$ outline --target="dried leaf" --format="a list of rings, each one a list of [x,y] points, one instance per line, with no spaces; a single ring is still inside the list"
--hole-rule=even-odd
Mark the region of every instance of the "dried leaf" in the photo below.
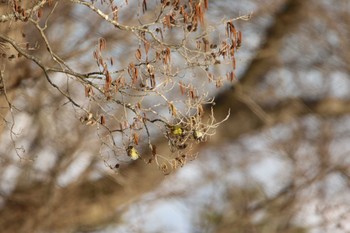
[[[116,6],[112,6],[113,19],[114,21],[118,21],[118,7]]]
[[[186,94],[185,93],[185,87],[182,82],[181,80],[179,83],[180,90],[182,95]]]
[[[170,15],[166,15],[164,18],[163,25],[164,23],[165,27],[169,28],[170,29],[171,28]]]
[[[137,48],[135,56],[137,59],[138,60],[140,61],[142,56],[141,51],[142,50],[138,49]]]
[[[112,81],[112,79],[109,72],[107,70],[106,73],[106,82],[110,84]]]
[[[93,54],[94,59],[97,60],[98,60],[98,56],[96,51],[94,51]]]
[[[196,6],[195,10],[195,14],[198,18],[199,22],[203,25],[204,21],[204,15],[200,1]]]
[[[163,35],[161,28],[156,28],[156,32],[159,33],[160,33],[162,41],[164,40]]]
[[[105,49],[106,47],[106,40],[103,38],[99,38],[99,50],[101,51]]]
[[[226,26],[226,32],[228,37],[233,40],[236,40],[236,32],[237,34],[235,27],[232,22],[228,22]]]
[[[138,76],[138,70],[135,66],[134,71],[133,83],[135,84],[137,82]]]
[[[135,84],[137,80],[138,76],[138,69],[136,68],[134,63],[130,63],[128,68],[128,72],[132,80],[132,83]]]
[[[190,91],[190,97],[193,99],[196,97],[195,92],[192,88]]]
[[[177,111],[173,103],[171,101],[169,104],[169,111],[172,115],[173,116],[175,117],[177,115]]]
[[[150,44],[146,39],[144,42],[144,46],[146,54],[147,55],[150,48]]]
[[[112,79],[109,72],[107,70],[106,73],[106,77],[104,89],[106,94],[109,90],[112,82]]]
[[[208,0],[204,0],[204,7],[207,11],[208,7]]]
[[[86,85],[85,88],[85,97],[88,97],[93,95],[93,90],[91,86],[90,85]]]
[[[236,77],[234,72],[231,72],[227,73],[226,77],[227,75],[227,80],[233,82],[234,81]]]
[[[41,8],[39,8],[37,13],[37,17],[40,18],[41,18],[43,13],[43,9]]]
[[[144,14],[146,10],[147,12],[147,4],[146,0],[143,0],[142,5],[142,10]]]
[[[196,98],[195,90],[192,85],[191,87],[190,85],[189,90],[189,94],[192,99]]]
[[[234,25],[233,24],[232,22],[231,24],[231,29],[230,27],[231,35],[231,39],[235,39],[236,41],[237,36],[237,32]]]
[[[154,89],[156,86],[155,76],[153,75],[151,75],[150,79],[150,83],[151,89]]]
[[[170,48],[166,48],[164,52],[165,56],[164,58],[164,62],[165,64],[169,64],[171,59],[170,56],[170,51],[171,53]]]
[[[232,40],[232,44],[233,43],[230,48],[230,53],[231,57],[234,57],[235,53],[235,50],[234,52],[236,45],[234,40]]]
[[[236,68],[236,61],[235,57],[232,57],[232,64],[234,71]]]
[[[188,22],[188,15],[185,11],[183,15],[183,20],[186,25]]]
[[[106,121],[105,117],[102,115],[101,114],[100,120],[100,124],[105,125]]]
[[[207,39],[203,38],[202,38],[204,45],[204,50],[206,53],[209,49],[209,41]]]
[[[138,146],[139,140],[139,135],[136,133],[134,133],[133,136],[133,140],[136,146],[137,144]]]
[[[102,58],[100,56],[98,59],[98,64],[103,67],[105,67],[105,64]]]
[[[242,41],[242,33],[240,30],[238,33],[237,45],[237,49],[241,47]]]
[[[22,7],[21,12],[22,15],[25,19],[27,17],[27,13]]]
[[[14,6],[13,6],[15,11],[18,12],[19,12],[20,8],[20,7],[17,2],[18,1],[15,1],[13,2]]]

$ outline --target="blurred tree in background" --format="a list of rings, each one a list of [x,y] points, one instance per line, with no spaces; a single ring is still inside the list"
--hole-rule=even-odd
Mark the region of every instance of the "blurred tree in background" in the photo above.
[[[150,220],[146,217],[161,205],[178,200],[184,208],[181,221],[173,219],[178,225],[188,226],[186,232],[343,232],[349,230],[349,176],[348,142],[350,133],[349,116],[349,44],[350,3],[346,0],[317,1],[291,0],[248,0],[243,2],[194,0],[53,1],[48,0],[28,1],[9,0],[0,2],[0,112],[1,116],[0,167],[0,228],[5,232],[97,232],[109,229],[114,232],[180,232],[167,225],[161,226],[158,220]],[[171,219],[171,213],[161,213]],[[149,226],[159,224],[157,229]]]

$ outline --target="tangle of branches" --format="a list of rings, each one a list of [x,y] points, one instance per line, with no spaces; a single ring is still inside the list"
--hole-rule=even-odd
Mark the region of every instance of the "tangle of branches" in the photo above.
[[[8,12],[0,16],[0,23],[16,22],[16,24],[31,25],[38,32],[40,39],[34,46],[28,41],[19,41],[9,35],[0,33],[0,52],[3,59],[24,58],[34,63],[42,72],[48,83],[67,99],[78,113],[81,123],[89,127],[95,127],[102,143],[101,153],[107,152],[120,159],[127,156],[134,160],[138,159],[147,163],[156,163],[163,172],[167,173],[197,156],[193,149],[194,145],[205,142],[214,134],[216,129],[224,119],[216,120],[213,113],[214,101],[209,94],[210,84],[219,89],[226,82],[235,82],[236,52],[242,44],[242,35],[233,24],[235,20],[246,19],[246,16],[236,18],[224,19],[213,26],[205,19],[211,3],[207,0],[163,0],[157,1],[145,0],[133,1],[93,0],[89,1],[77,0],[58,1],[50,0],[33,1],[32,5],[24,5],[20,0],[9,0],[8,5]],[[60,4],[68,4],[99,17],[104,25],[110,26],[115,34],[125,34],[130,46],[115,48],[115,41],[106,37],[96,38],[94,47],[87,48],[90,52],[87,57],[78,61],[67,60],[63,55],[63,51],[55,49],[50,28],[55,20],[54,16]],[[161,137],[168,141],[169,153],[161,154],[157,149],[157,141]],[[83,70],[74,64],[87,62],[92,64],[88,70]],[[129,56],[121,57],[115,54],[126,49]],[[60,82],[52,77],[62,77],[69,79],[67,83]],[[36,53],[40,46],[46,48],[45,53]],[[74,89],[69,91],[65,85],[74,85]],[[83,28],[76,28],[77,33]]]

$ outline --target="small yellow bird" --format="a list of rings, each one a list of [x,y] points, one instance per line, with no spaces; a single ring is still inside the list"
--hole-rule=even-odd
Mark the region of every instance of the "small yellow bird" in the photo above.
[[[140,156],[139,157],[139,152],[136,150],[134,146],[129,146],[127,149],[127,155],[133,160],[137,160]]]
[[[204,134],[200,131],[194,130],[193,133],[193,137],[197,140],[201,141],[203,138]]]
[[[173,126],[172,127],[172,134],[176,135],[177,136],[181,136],[183,134],[183,130],[180,125],[175,125]]]

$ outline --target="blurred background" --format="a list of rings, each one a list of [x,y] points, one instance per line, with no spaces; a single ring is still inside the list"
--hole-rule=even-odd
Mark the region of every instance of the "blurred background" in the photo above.
[[[211,25],[226,19],[249,16],[249,20],[235,20],[234,25],[243,33],[243,44],[236,54],[237,82],[233,84],[225,83],[222,89],[207,89],[215,98],[215,117],[223,120],[230,108],[230,118],[217,128],[215,135],[196,149],[199,156],[166,177],[155,167],[139,160],[125,163],[117,171],[108,167],[116,161],[111,155],[103,153],[97,130],[84,125],[78,120],[81,116],[65,97],[49,84],[39,68],[25,58],[0,60],[2,85],[6,84],[6,96],[1,86],[0,107],[1,120],[0,157],[0,229],[4,232],[132,232],[149,233],[164,232],[171,233],[234,232],[293,233],[350,232],[350,170],[349,166],[350,114],[350,42],[350,2],[346,0],[252,0],[241,1],[209,0],[209,8],[206,14],[206,24]],[[53,47],[68,64],[80,71],[90,72],[94,64],[91,55],[99,38],[105,38],[120,66],[127,66],[133,44],[128,33],[117,33],[114,27],[107,24],[91,10],[72,1],[60,1],[48,21],[47,35]],[[37,48],[36,53],[44,62],[46,47],[35,43],[41,40],[38,30],[26,23],[0,21],[0,34],[10,36]],[[130,0],[128,6],[122,1],[114,1],[125,9],[119,16],[123,23],[137,24],[136,14],[142,1]],[[0,1],[0,16],[9,13],[9,1]],[[77,98],[84,94],[74,93],[79,84],[70,84],[65,90]],[[160,141],[158,148],[167,147],[167,142]],[[54,75],[53,80],[62,80],[62,75]],[[160,1],[149,1],[149,8]],[[49,14],[50,10],[46,9],[43,14]]]

